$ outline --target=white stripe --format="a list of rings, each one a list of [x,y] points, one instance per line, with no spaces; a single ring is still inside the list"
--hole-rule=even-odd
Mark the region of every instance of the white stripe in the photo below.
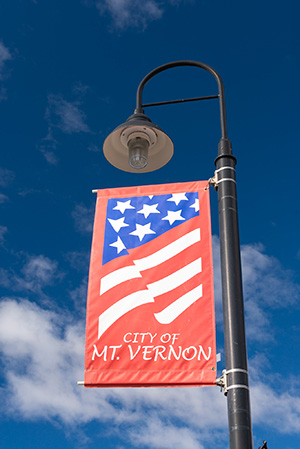
[[[199,258],[175,272],[170,275],[155,282],[151,284],[147,285],[147,287],[152,295],[155,297],[170,291],[176,288],[193,277],[194,276],[202,271],[201,257]]]
[[[243,369],[235,368],[234,369],[226,370],[225,369],[225,373],[226,375],[234,372],[240,372],[248,375],[248,371]]]
[[[134,261],[134,266],[123,267],[112,272],[105,276],[101,280],[100,295],[101,295],[121,283],[134,278],[142,277],[140,272],[158,265],[173,257],[200,240],[200,229],[197,228],[152,254],[144,258],[140,259]]]
[[[153,298],[148,290],[143,290],[131,294],[123,298],[114,304],[106,310],[99,316],[98,327],[98,340],[107,329],[121,317],[133,309],[139,306],[147,303],[154,302]]]
[[[158,322],[162,324],[169,324],[173,321],[189,307],[195,302],[202,297],[202,284],[201,284],[178,299],[160,312],[154,314]]]
[[[221,167],[220,169],[215,170],[215,173],[217,173],[221,171],[226,169],[230,169],[234,171],[236,171],[234,167],[228,166],[223,166],[225,167]]]
[[[142,277],[141,273],[139,271],[136,266],[132,265],[133,266],[129,266],[121,268],[110,273],[102,278],[100,282],[101,282],[100,287],[100,295],[104,294],[107,291],[121,283],[134,278]]]
[[[221,183],[222,182],[226,181],[230,181],[236,183],[236,180],[235,180],[231,178],[223,178],[219,180],[216,182],[217,185]]]
[[[133,260],[138,269],[141,271],[152,268],[164,262],[173,257],[187,248],[200,240],[200,229],[198,228],[194,230],[183,236],[147,257],[137,260]]]
[[[233,385],[226,387],[226,390],[229,390],[237,388],[243,388],[249,390],[250,390],[249,386],[242,384],[235,384],[237,385]]]

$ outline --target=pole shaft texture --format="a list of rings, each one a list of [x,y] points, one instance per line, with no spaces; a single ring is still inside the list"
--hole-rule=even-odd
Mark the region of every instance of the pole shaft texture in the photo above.
[[[218,198],[222,284],[223,310],[224,332],[227,385],[227,400],[230,449],[253,449],[251,422],[246,343],[245,332],[241,266],[236,189],[235,172],[235,159],[231,154],[231,146],[228,139],[221,139],[219,146],[219,155],[216,161],[218,184]]]

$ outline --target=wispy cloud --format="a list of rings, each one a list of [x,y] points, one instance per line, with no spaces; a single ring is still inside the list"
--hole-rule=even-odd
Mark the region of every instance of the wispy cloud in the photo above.
[[[55,139],[51,137],[49,133],[41,142],[39,146],[39,149],[44,156],[47,162],[51,165],[57,165],[58,161],[58,159],[54,151],[56,149],[57,143]]]
[[[72,102],[65,100],[61,95],[54,95],[52,94],[48,96],[48,105],[46,113],[46,117],[48,121],[51,125],[51,128],[55,127],[60,129],[64,133],[68,134],[84,132],[90,132],[88,125],[86,123],[86,116],[84,112],[80,109],[80,104],[78,101]]]
[[[8,202],[8,198],[5,194],[1,193],[0,194],[0,204],[2,204],[6,202],[7,200]]]
[[[15,177],[15,175],[13,171],[6,169],[0,167],[0,186],[6,188],[4,187],[8,187],[13,181]],[[2,204],[8,201],[9,199],[7,195],[1,192],[0,193],[0,204]]]
[[[47,135],[43,138],[38,146],[39,149],[49,164],[55,165],[59,162],[55,151],[58,145],[59,137],[59,133],[69,134],[70,135],[76,133],[87,133],[91,132],[86,122],[86,115],[82,109],[82,105],[80,100],[72,101],[68,101],[60,95],[50,94],[47,100],[47,106],[45,116],[48,126],[48,130]],[[88,88],[80,83],[74,87],[73,92],[76,97],[82,96]]]
[[[78,310],[82,311],[83,316],[85,313],[85,309],[87,296],[87,292],[88,284],[87,277],[85,277],[81,282],[79,286],[69,292],[71,298],[74,304],[76,310]]]
[[[69,263],[71,267],[78,271],[85,272],[87,272],[89,266],[90,254],[89,252],[79,251],[71,251],[67,253],[66,253],[64,257]]]
[[[98,10],[101,15],[110,15],[113,29],[120,31],[123,31],[130,28],[140,29],[141,30],[145,29],[150,22],[161,18],[164,13],[164,8],[168,5],[178,5],[182,0],[165,0],[161,1],[153,0],[145,0],[142,2],[139,0],[97,0],[95,3]]]
[[[26,259],[21,269],[19,274],[12,270],[0,269],[0,285],[12,291],[28,293],[31,292],[40,295],[44,295],[43,290],[46,287],[50,285],[61,276],[57,270],[58,263],[50,259],[43,255],[39,255],[37,256],[26,256]]]
[[[3,168],[0,167],[0,186],[5,187],[12,183],[15,178],[15,174],[13,171]]]
[[[93,228],[93,226],[94,206],[89,208],[85,206],[82,204],[77,204],[72,212],[72,216],[74,221],[75,229],[80,232],[84,234],[85,233],[91,233]]]
[[[0,225],[0,244],[3,243],[4,239],[4,236],[8,230],[9,229],[5,226]]]
[[[11,53],[7,47],[0,41],[0,80],[3,79],[3,78],[5,74],[5,66],[6,62],[12,59],[12,57]]]

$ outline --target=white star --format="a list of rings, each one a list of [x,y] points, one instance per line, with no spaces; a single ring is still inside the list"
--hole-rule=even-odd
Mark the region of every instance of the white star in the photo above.
[[[113,210],[119,210],[123,215],[125,211],[125,210],[130,209],[135,209],[134,207],[130,205],[131,200],[129,200],[124,202],[120,201],[117,201],[117,206],[114,207]]]
[[[195,202],[194,204],[190,206],[190,208],[194,208],[196,213],[197,212],[199,211],[199,199],[197,198],[196,197]]]
[[[162,218],[162,220],[168,220],[170,225],[172,225],[175,221],[180,220],[185,220],[185,218],[181,216],[182,209],[177,211],[168,211],[168,213],[166,217]]]
[[[119,232],[120,229],[124,227],[129,226],[128,224],[124,223],[125,217],[121,217],[120,219],[109,219],[108,217],[108,220],[113,228],[116,232]]]
[[[127,249],[126,248],[120,237],[118,235],[117,241],[109,245],[110,246],[115,247],[117,250],[118,255],[123,249]]]
[[[175,193],[177,194],[172,194],[172,198],[170,198],[166,201],[174,201],[176,205],[178,205],[180,201],[181,201],[183,200],[188,201],[188,198],[187,198],[185,193]]]
[[[144,225],[136,224],[136,230],[130,233],[132,235],[139,237],[140,242],[144,237],[145,235],[150,234],[155,234],[155,231],[151,230],[150,227],[151,223],[149,223]]]
[[[159,213],[161,212],[157,210],[158,203],[153,205],[144,204],[142,209],[137,212],[140,213],[144,214],[145,219],[146,218],[152,213]]]

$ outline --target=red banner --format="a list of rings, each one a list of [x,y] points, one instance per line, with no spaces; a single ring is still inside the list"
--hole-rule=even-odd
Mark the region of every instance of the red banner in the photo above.
[[[208,182],[198,182],[98,190],[88,287],[84,383],[86,387],[133,386],[189,386],[214,385],[216,380],[215,324],[214,312],[211,234]]]

